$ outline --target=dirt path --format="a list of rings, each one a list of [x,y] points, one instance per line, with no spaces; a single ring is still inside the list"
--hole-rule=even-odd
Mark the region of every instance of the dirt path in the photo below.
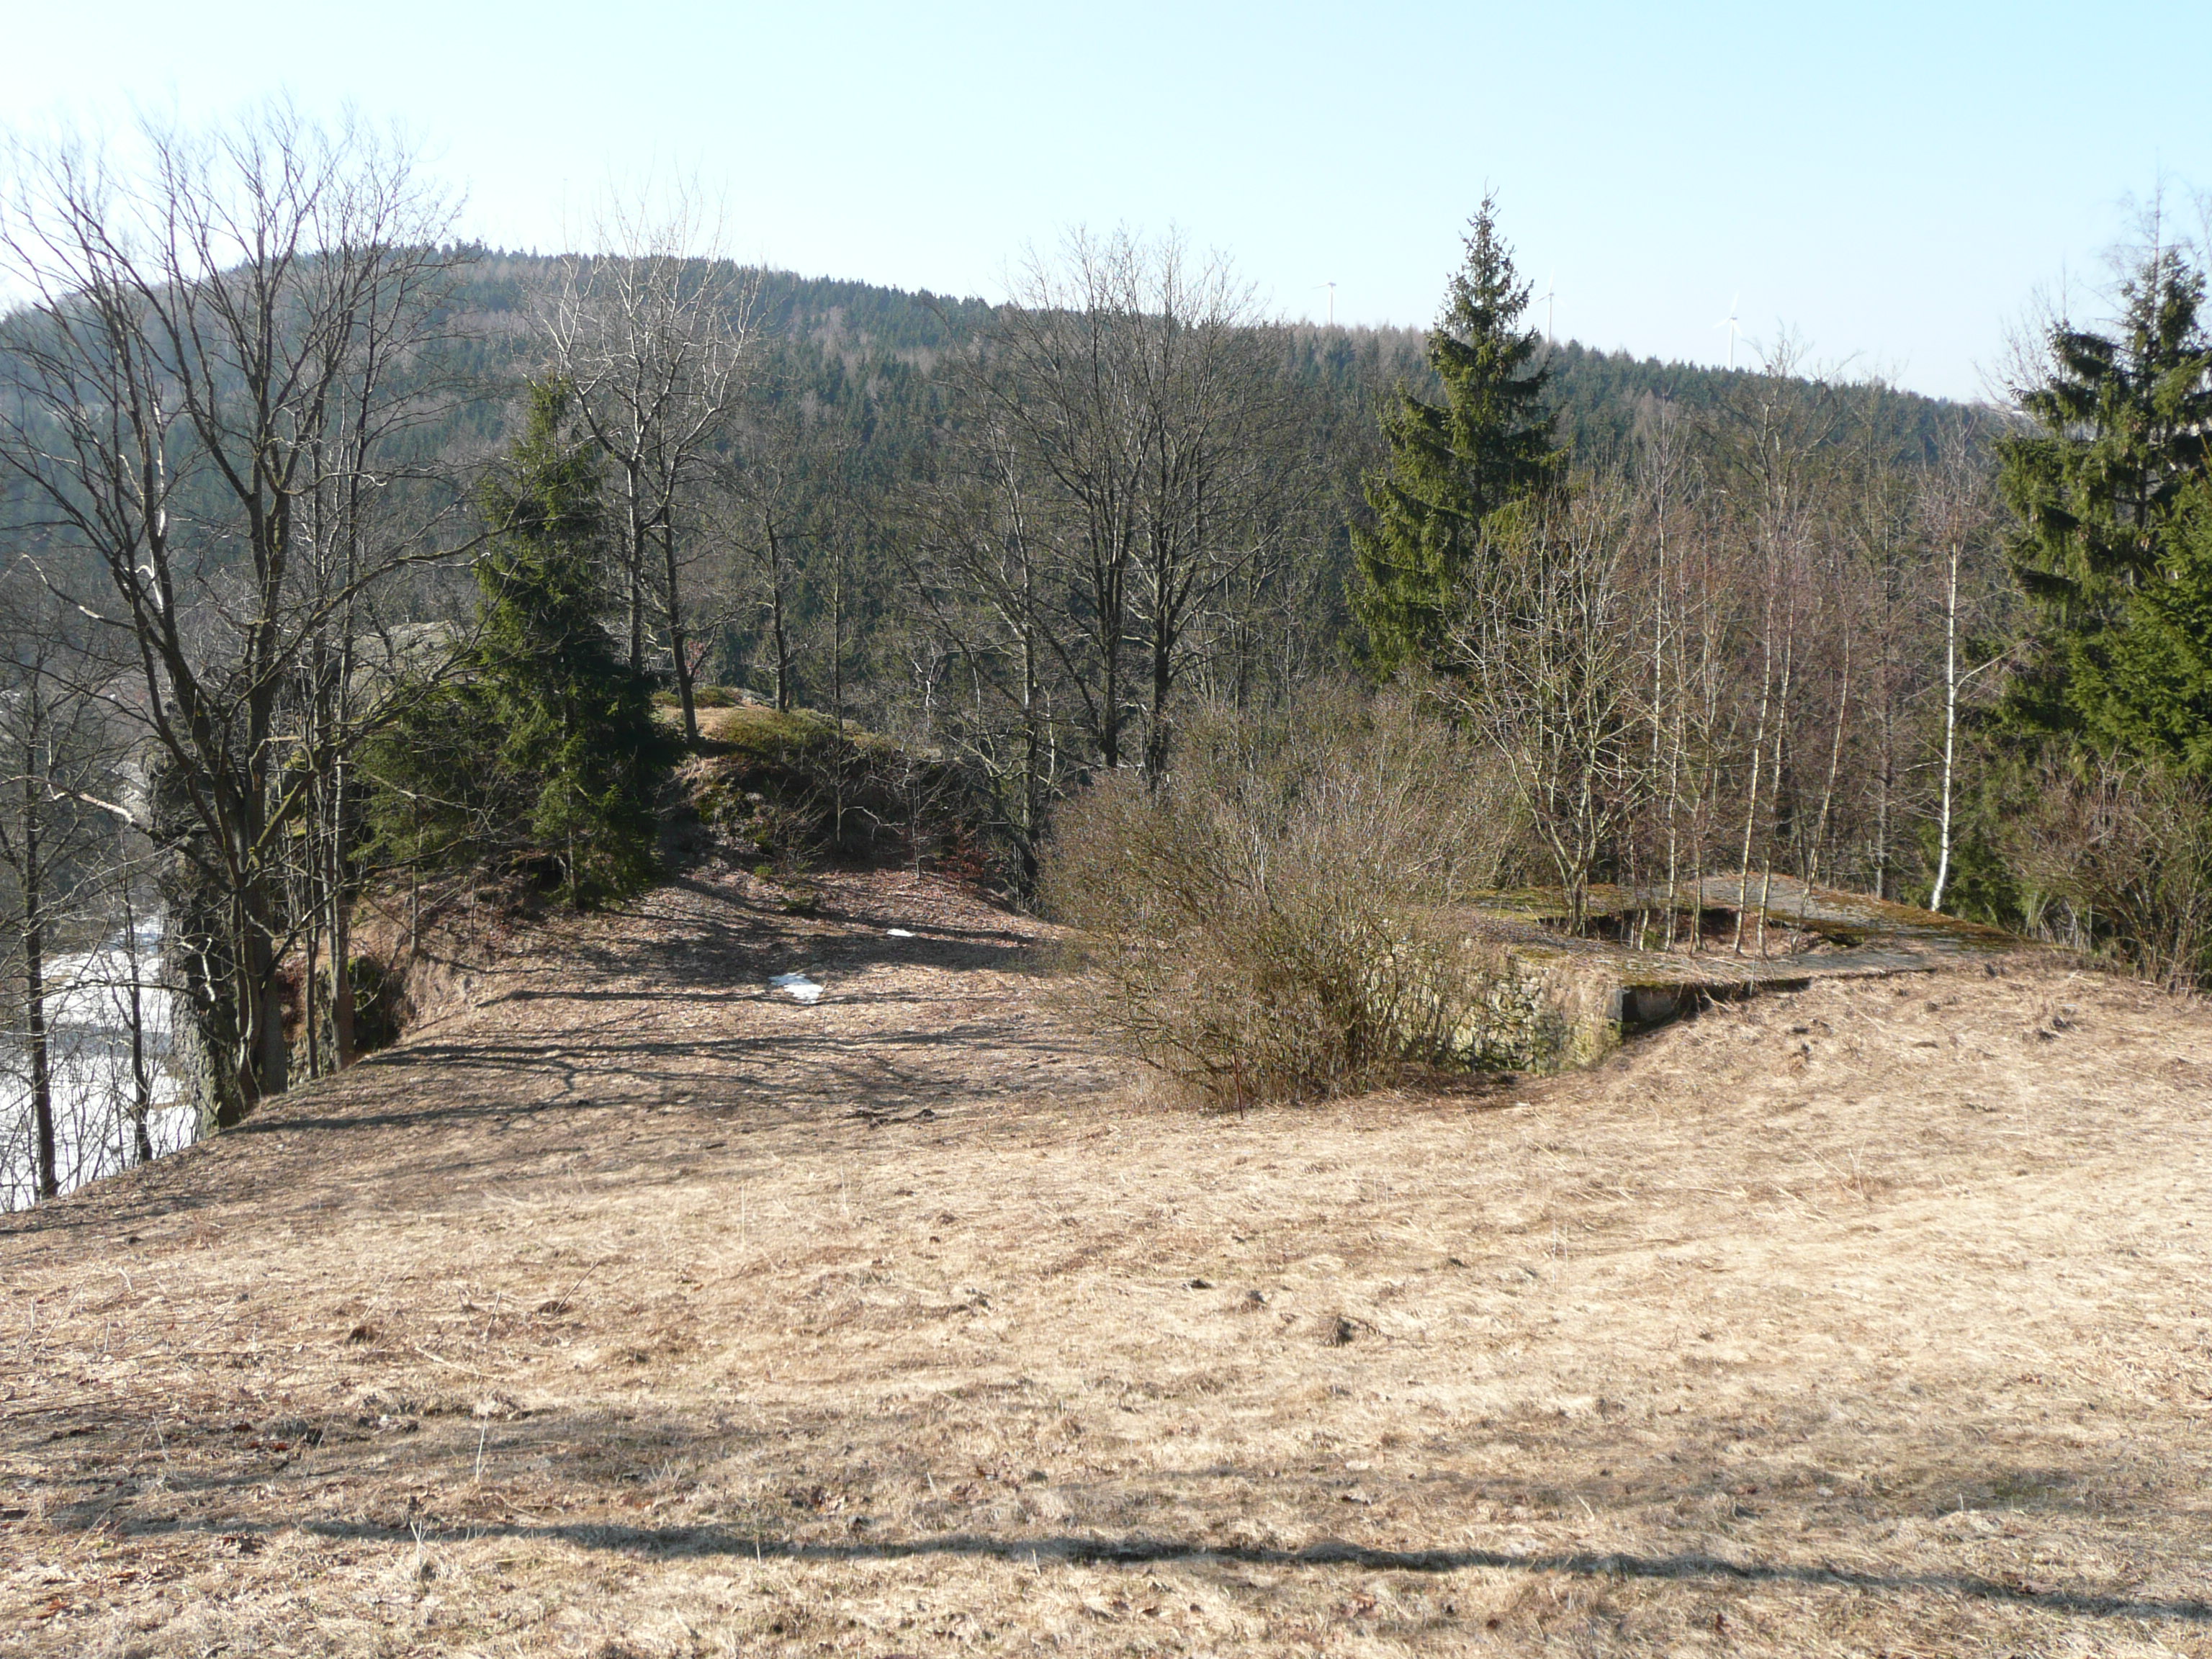
[[[741,876],[682,884],[475,974],[470,1008],[213,1145],[0,1226],[0,1653],[684,1654],[1100,1651],[1267,1653],[2212,1652],[2211,1018],[2136,987],[2054,971],[1824,985],[1660,1033],[1597,1072],[1542,1085],[1219,1121],[1171,1110],[1060,1022],[1034,961],[1037,930],[927,882],[838,880],[817,918],[787,918]],[[767,984],[798,970],[825,987],[811,1007]]]

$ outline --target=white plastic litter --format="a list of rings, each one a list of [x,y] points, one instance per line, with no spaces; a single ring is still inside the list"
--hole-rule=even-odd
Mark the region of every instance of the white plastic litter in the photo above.
[[[916,937],[915,933],[910,930],[896,927],[892,927],[886,930],[887,937],[907,939]]]
[[[770,981],[772,987],[787,992],[797,1001],[810,1005],[817,1002],[823,994],[823,986],[801,974],[793,973],[774,976]]]

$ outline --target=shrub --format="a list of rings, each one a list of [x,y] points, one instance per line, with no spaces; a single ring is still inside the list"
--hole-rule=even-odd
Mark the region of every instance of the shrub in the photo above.
[[[2002,848],[2027,927],[2047,938],[2116,958],[2131,971],[2176,990],[2212,984],[2212,784],[2154,761],[2068,761],[2045,763],[2002,829]]]
[[[1503,955],[1471,942],[1449,908],[1493,882],[1513,826],[1505,793],[1467,746],[1405,696],[1315,693],[1281,710],[1255,715],[1208,708],[1188,723],[1157,786],[1126,772],[1102,779],[1061,810],[1042,860],[1042,896],[1048,912],[1078,930],[1072,988],[1097,1028],[1132,1053],[1224,1105],[1322,1097],[1370,1086],[1405,1063],[1469,1064],[1500,1050],[1492,1025],[1498,1010],[1522,1000],[1500,992],[1513,969]]]

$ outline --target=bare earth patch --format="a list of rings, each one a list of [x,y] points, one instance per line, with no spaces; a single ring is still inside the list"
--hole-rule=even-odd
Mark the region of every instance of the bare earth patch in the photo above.
[[[1201,1653],[2170,1653],[2212,1651],[2211,1018],[2137,986],[2030,965],[1831,984],[1718,1012],[1634,1044],[1598,1071],[1549,1082],[1223,1120],[1171,1109],[1063,1022],[1033,961],[1042,931],[925,880],[833,878],[817,918],[781,915],[766,889],[737,874],[664,887],[623,916],[568,927],[470,976],[470,1006],[342,1079],[300,1091],[239,1133],[0,1226],[0,1654],[135,1655]],[[768,984],[795,971],[825,988],[809,1006]]]

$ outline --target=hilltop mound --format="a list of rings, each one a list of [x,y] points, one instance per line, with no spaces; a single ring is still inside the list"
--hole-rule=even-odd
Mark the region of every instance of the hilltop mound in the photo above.
[[[2176,1651],[2212,1640],[2202,1470],[2212,1451],[2207,1130],[2212,1018],[2130,982],[1992,960],[1895,980],[1830,980],[1675,1024],[1569,1077],[1231,1118],[1173,1109],[1068,1025],[1032,963],[1045,932],[935,880],[890,872],[821,876],[812,914],[790,915],[775,885],[738,871],[660,889],[622,915],[568,922],[466,975],[467,1006],[215,1142],[0,1224],[0,1653],[659,1655],[1080,1651],[1249,1653]]]
[[[740,692],[735,705],[702,709],[700,718],[702,738],[680,774],[685,797],[714,851],[725,859],[788,878],[802,876],[822,862],[955,870],[971,878],[983,874],[988,864],[984,812],[965,776],[936,756],[811,710],[777,711]]]

